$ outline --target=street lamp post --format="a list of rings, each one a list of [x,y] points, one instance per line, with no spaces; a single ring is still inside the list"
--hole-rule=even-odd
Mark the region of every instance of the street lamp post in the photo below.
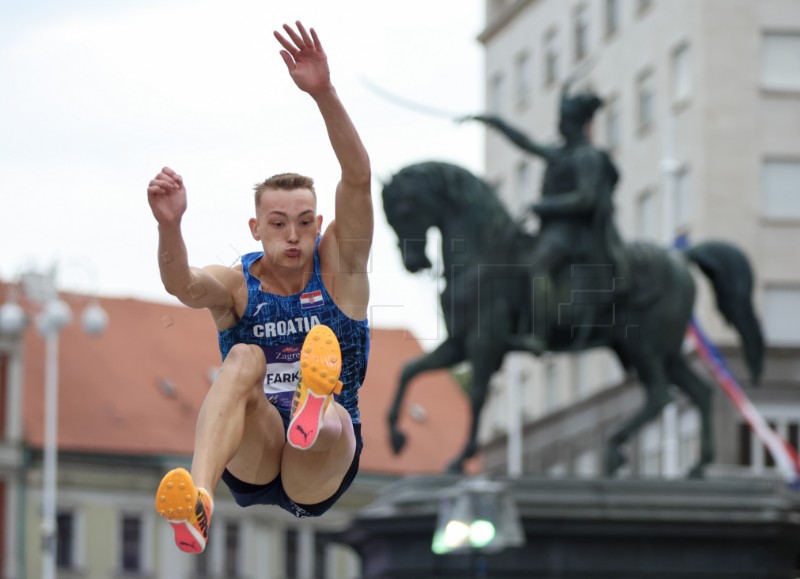
[[[36,319],[36,327],[45,340],[45,389],[42,512],[42,579],[56,579],[57,491],[58,435],[59,351],[59,333],[72,321],[72,313],[67,303],[59,298],[55,281],[56,273],[55,266],[47,275],[34,274],[32,278],[39,282],[33,285],[22,283],[26,296],[43,305]],[[9,298],[0,308],[0,331],[8,333],[21,333],[27,325],[27,318],[16,300],[16,288],[9,294]],[[108,319],[107,314],[97,302],[92,300],[82,313],[83,330],[92,335],[98,335],[105,329]]]
[[[43,566],[42,579],[55,579],[56,555],[57,462],[58,403],[59,333],[71,320],[71,312],[66,303],[56,298],[48,301],[37,319],[37,328],[45,339],[45,418],[43,473],[42,530]]]
[[[676,143],[675,134],[676,130],[675,117],[673,111],[668,111],[665,116],[664,141],[664,147],[665,155],[661,162],[661,170],[664,182],[663,211],[662,223],[664,242],[667,247],[673,246],[676,225],[675,214],[675,209],[677,178],[679,167],[675,153]],[[663,439],[662,472],[664,478],[674,479],[679,476],[678,406],[676,402],[672,401],[662,411]]]

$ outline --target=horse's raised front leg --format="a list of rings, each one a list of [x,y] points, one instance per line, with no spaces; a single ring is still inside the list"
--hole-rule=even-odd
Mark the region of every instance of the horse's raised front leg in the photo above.
[[[621,446],[626,443],[629,438],[649,422],[658,416],[661,412],[672,400],[669,390],[669,383],[666,377],[665,362],[663,356],[655,354],[638,351],[631,354],[631,360],[637,371],[639,379],[645,390],[645,402],[642,408],[613,434],[607,442],[606,453],[606,474],[611,477],[628,461],[621,450]]]
[[[394,400],[388,415],[388,422],[391,446],[395,454],[400,454],[406,442],[405,434],[397,428],[397,423],[407,387],[411,380],[419,374],[428,371],[450,367],[464,360],[463,347],[462,342],[449,338],[432,351],[406,364],[403,368]]]

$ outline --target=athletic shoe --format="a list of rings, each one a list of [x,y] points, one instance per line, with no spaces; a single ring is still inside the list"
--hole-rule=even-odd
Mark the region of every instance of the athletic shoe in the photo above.
[[[334,333],[328,326],[316,325],[309,331],[302,348],[300,358],[300,380],[292,402],[291,419],[287,433],[288,442],[293,447],[304,450],[312,446],[316,440],[322,425],[324,413],[331,401],[334,393],[341,394],[342,385],[339,377],[341,370],[341,353],[339,343]]]
[[[208,533],[213,507],[213,499],[204,489],[196,487],[189,472],[182,468],[178,468],[167,473],[162,480],[157,492],[155,505],[157,513],[168,520],[174,531],[176,545],[183,551],[193,553],[201,553],[205,548],[208,538]]]

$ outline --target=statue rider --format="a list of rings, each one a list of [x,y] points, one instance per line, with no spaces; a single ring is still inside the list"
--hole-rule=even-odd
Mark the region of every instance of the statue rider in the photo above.
[[[597,95],[587,92],[569,96],[567,82],[561,96],[559,130],[564,140],[560,145],[541,145],[495,115],[476,115],[463,119],[480,121],[497,130],[519,148],[543,159],[546,163],[540,199],[529,208],[541,221],[532,261],[535,275],[546,279],[549,286],[557,276],[566,272],[564,279],[571,279],[571,289],[587,289],[586,276],[604,278],[601,283],[606,291],[590,292],[597,301],[590,307],[573,307],[570,325],[578,331],[570,349],[579,349],[596,320],[598,307],[607,306],[615,297],[614,280],[626,280],[628,269],[621,238],[614,223],[612,194],[620,176],[609,154],[591,144],[591,125],[594,114],[603,104]],[[538,354],[548,349],[546,332],[543,336],[521,336],[513,341],[515,346]],[[571,267],[569,271],[563,268],[573,265],[590,267]]]

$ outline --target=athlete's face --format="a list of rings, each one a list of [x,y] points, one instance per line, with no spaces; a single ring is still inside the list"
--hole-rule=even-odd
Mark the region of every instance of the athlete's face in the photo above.
[[[303,268],[313,260],[313,253],[323,218],[316,215],[316,199],[313,193],[307,189],[282,190],[272,189],[263,192],[259,201],[256,212],[256,218],[250,220],[251,231],[254,239],[261,241],[265,254],[275,266],[291,268]]]

